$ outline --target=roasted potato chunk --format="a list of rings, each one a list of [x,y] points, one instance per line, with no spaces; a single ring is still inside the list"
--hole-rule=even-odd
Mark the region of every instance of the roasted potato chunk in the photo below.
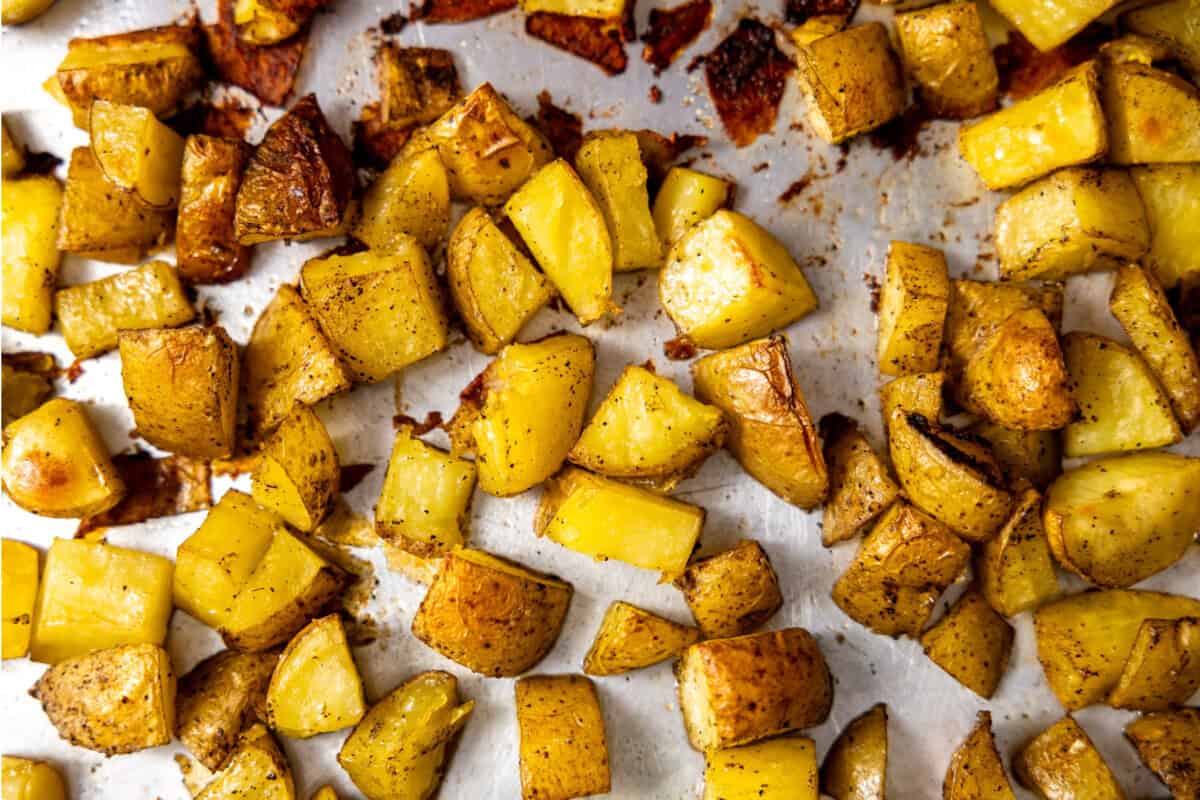
[[[252,496],[259,505],[278,514],[284,521],[301,531],[312,531],[324,518],[330,509],[338,490],[340,471],[338,455],[333,442],[319,417],[308,407],[298,407],[280,425],[263,446],[258,463],[251,477]]]
[[[2,412],[3,427],[35,410],[54,393],[53,379],[58,375],[57,362],[51,354],[37,352],[8,353],[3,357],[0,408]]]
[[[1060,590],[1041,517],[1042,497],[1035,489],[1026,489],[1018,495],[1011,515],[998,534],[985,542],[975,558],[974,569],[982,594],[996,611],[1007,617],[1036,608],[1060,595]]]
[[[569,467],[547,482],[535,516],[534,532],[570,549],[601,561],[615,559],[644,569],[661,571],[664,583],[682,574],[699,537],[705,518],[705,509],[634,486]]]
[[[703,753],[749,743],[777,735],[818,725],[828,717],[832,702],[832,683],[825,660],[814,637],[802,628],[789,628],[726,639],[715,639],[692,645],[684,651],[676,667],[680,705],[691,746]]]
[[[855,560],[834,585],[832,597],[839,608],[851,618],[879,634],[889,636],[907,635],[916,638],[929,619],[942,592],[959,578],[970,558],[970,548],[946,526],[903,501],[898,499],[877,522],[862,542]]]
[[[997,750],[992,732],[991,715],[989,711],[981,711],[978,715],[976,724],[953,755],[943,782],[943,800],[1016,800],[1002,760]]]
[[[705,357],[691,365],[697,398],[724,410],[729,427],[726,446],[748,473],[784,500],[806,509],[812,509],[822,502],[827,494],[829,479],[819,437],[800,388],[794,376],[785,336],[776,335]]]
[[[1065,42],[1116,4],[1116,0],[1082,0],[1075,2],[1060,0],[998,0],[994,4],[995,9],[1041,52],[1049,51]]]
[[[444,238],[449,228],[450,216],[450,196],[447,172],[436,150],[430,149],[402,158],[395,158],[367,190],[362,202],[361,216],[352,230],[353,235],[373,249],[390,250],[398,237],[413,237],[426,249],[432,249]],[[407,249],[407,242],[400,242],[401,249]]]
[[[552,648],[560,632],[573,592],[570,584],[476,550],[460,549],[447,554],[413,620],[412,632],[421,641],[448,658],[477,673],[492,677],[509,677],[518,675],[537,664]]]
[[[405,425],[398,432],[392,449],[382,490],[375,512],[375,528],[384,540],[422,557],[431,557],[443,554],[465,543],[470,505],[477,477],[477,468],[474,463],[454,456],[415,437],[411,428]]]
[[[5,800],[66,800],[68,796],[63,778],[57,769],[51,763],[5,755],[2,759],[2,776],[0,782]],[[4,23],[9,24],[7,13],[10,5],[7,1],[4,5],[5,14]],[[39,2],[43,6],[47,6],[51,3]]]
[[[620,272],[660,266],[663,256],[663,245],[659,238],[651,211],[647,187],[648,173],[642,159],[636,134],[628,131],[603,131],[589,134],[583,141],[575,158],[575,167],[600,207],[608,227],[613,249],[613,270]]]
[[[237,0],[234,9],[234,19],[240,38],[249,43],[259,46],[275,44],[293,36],[302,30],[316,12],[334,0]]]
[[[580,16],[603,19],[609,19],[624,16],[630,4],[629,0],[521,0],[521,8],[527,14],[539,12],[545,12],[573,16]]]
[[[1084,797],[1099,800],[1124,800],[1125,796],[1106,762],[1084,730],[1072,717],[1066,716],[1024,745],[1013,761],[1014,770],[1021,784],[1050,800],[1071,800]]]
[[[1134,33],[1150,37],[1167,46],[1173,57],[1180,61],[1193,76],[1200,75],[1200,36],[1194,26],[1187,24],[1194,19],[1195,7],[1194,0],[1167,0],[1133,9],[1122,14],[1120,20],[1122,27]]]
[[[254,724],[240,735],[236,748],[224,767],[204,789],[196,796],[196,800],[240,800],[252,798],[256,800],[295,800],[295,789],[290,767],[284,754],[267,728],[261,724]]]
[[[879,703],[847,724],[831,747],[822,764],[820,774],[820,791],[836,800],[884,800],[887,784],[888,746],[888,711],[885,704]]]
[[[385,42],[375,52],[376,77],[380,88],[380,117],[385,124],[395,127],[410,127],[414,125],[431,123],[451,108],[461,95],[457,72],[452,51],[430,48],[399,47]]]
[[[252,152],[250,146],[241,141],[197,134],[188,137],[185,143],[181,171],[181,183],[176,238],[177,267],[182,279],[192,283],[224,283],[241,277],[249,267],[250,249],[237,241],[234,230],[237,195],[243,172]]]
[[[668,247],[674,244],[694,225],[708,218],[726,205],[729,199],[731,185],[729,181],[681,166],[673,166],[667,172],[655,196],[652,213],[659,239]]]
[[[810,739],[798,736],[787,736],[754,744],[711,751],[706,754],[704,800],[818,800],[815,745]]]
[[[53,5],[56,0],[6,0],[0,5],[3,24],[8,25],[18,25],[30,21],[43,13]],[[57,776],[52,768],[39,762],[27,762],[48,769]],[[17,800],[21,800],[25,796],[18,793]],[[14,760],[25,762],[24,758]],[[5,763],[10,760],[6,756]],[[62,790],[60,785],[59,790],[60,795]],[[54,795],[47,795],[49,799]],[[51,791],[48,787],[45,791]]]
[[[973,117],[993,110],[997,104],[999,77],[979,12],[974,2],[951,2],[929,8],[896,15],[895,22],[901,58],[908,73],[916,84],[922,105],[936,116],[960,119]]]
[[[880,373],[894,376],[932,371],[937,367],[950,290],[945,254],[935,248],[892,240],[888,249],[885,280],[880,300],[877,356]]]
[[[2,162],[2,172],[3,178],[12,177],[23,171],[26,165],[26,155],[24,147],[10,132],[6,122],[0,122],[0,139]]]
[[[930,421],[940,420],[944,409],[943,394],[946,376],[944,372],[920,373],[896,378],[880,388],[880,399],[882,414],[886,427],[890,427],[891,421],[899,411],[902,416],[912,413],[920,414]]]
[[[39,552],[30,545],[4,537],[0,556],[0,567],[4,571],[0,582],[3,592],[0,608],[3,616],[2,639],[2,657],[6,659],[24,657],[29,649],[39,582]]]
[[[1200,709],[1187,708],[1175,711],[1146,714],[1128,723],[1125,728],[1126,737],[1132,742],[1144,764],[1167,786],[1176,800],[1186,800],[1200,790],[1200,756],[1196,745],[1200,740]]]
[[[83,405],[73,400],[54,398],[7,426],[4,431],[3,466],[3,485],[10,498],[22,508],[42,516],[74,518],[88,516],[111,509],[125,496],[126,488],[112,463],[105,443],[93,425]]]
[[[855,421],[836,413],[822,418],[820,425],[824,441],[824,457],[829,469],[830,493],[825,505],[821,526],[823,545],[828,546],[852,538],[867,524],[884,512],[899,495],[900,488],[892,478],[888,467],[859,430]]]
[[[721,638],[749,634],[760,627],[778,611],[783,601],[776,574],[766,553],[757,541],[741,540],[733,548],[692,563],[676,581],[701,631],[706,638]]]
[[[943,618],[921,636],[921,643],[926,655],[935,663],[963,685],[985,699],[993,695],[1007,667],[1013,644],[1015,633],[1011,625],[990,606],[978,589],[971,588],[959,598]]]
[[[611,780],[605,727],[598,696],[591,680],[580,675],[555,675],[520,678],[515,685],[517,720],[520,742],[520,772],[523,800],[561,800],[610,792]]]
[[[24,178],[4,178],[1,217],[3,229],[3,283],[6,288],[2,301],[2,319],[4,325],[36,334],[47,333],[51,324],[52,301],[61,258],[56,242],[59,226],[59,213],[63,195],[62,187],[54,176],[32,176]]]
[[[654,665],[674,656],[700,639],[700,632],[695,628],[679,624],[622,601],[616,601],[609,606],[583,663],[583,672],[593,676],[615,675]]]
[[[474,701],[460,702],[456,679],[450,673],[430,671],[420,674],[408,680],[372,706],[344,743],[338,755],[338,760],[358,789],[370,800],[425,800],[435,794],[444,772],[453,740],[469,719],[474,706]]]
[[[366,711],[362,681],[350,651],[340,616],[332,614],[312,621],[295,635],[284,650],[271,677],[266,696],[266,721],[275,731],[292,738],[305,738],[355,725],[361,720]]]
[[[41,703],[48,718],[63,738],[74,745],[109,755],[129,753],[169,743],[174,729],[176,682],[168,653],[159,644],[137,643],[87,651],[57,663],[44,673],[29,693]]]
[[[1186,274],[1200,272],[1200,239],[1197,235],[1197,226],[1190,222],[1200,216],[1200,164],[1172,164],[1133,167],[1130,171],[1142,201],[1150,233],[1150,250],[1143,256],[1142,263],[1153,272],[1163,286],[1168,289],[1174,288]]]
[[[448,424],[454,454],[475,453],[481,489],[496,496],[516,495],[544,481],[557,471],[582,431],[594,370],[594,348],[586,337],[570,334],[554,335],[533,344],[508,344],[464,392],[461,405]]]
[[[967,432],[985,440],[1013,486],[1025,481],[1040,489],[1044,489],[1062,472],[1062,441],[1058,431],[1024,431],[1008,429],[989,420],[981,419],[967,427]]]
[[[1145,620],[1140,627],[1132,649],[1117,684],[1108,697],[1108,703],[1114,707],[1144,711],[1162,711],[1185,703],[1200,687],[1200,618],[1186,617],[1173,620]]]
[[[1143,64],[1127,62],[1108,64],[1104,69],[1102,98],[1105,113],[1108,120],[1109,160],[1117,164],[1135,164],[1200,161],[1200,90],[1175,74]]]
[[[216,0],[216,23],[202,26],[206,46],[205,55],[215,79],[241,87],[256,97],[261,103],[271,106],[282,106],[293,91],[299,69],[307,49],[308,37],[307,31],[275,45],[256,46],[242,40],[238,35],[235,19],[235,0]]]
[[[239,735],[257,719],[265,704],[267,687],[279,658],[278,652],[245,653],[223,650],[201,662],[180,679],[178,687],[175,734],[184,746],[208,769],[218,771],[234,751]]]
[[[89,119],[92,152],[106,178],[121,189],[134,192],[143,202],[156,207],[175,207],[179,199],[184,141],[177,133],[158,120],[149,109],[96,99],[90,110]]]

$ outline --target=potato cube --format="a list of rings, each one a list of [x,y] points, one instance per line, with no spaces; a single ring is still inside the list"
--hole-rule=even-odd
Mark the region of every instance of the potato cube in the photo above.
[[[1166,289],[1174,288],[1185,274],[1200,273],[1200,227],[1195,223],[1200,217],[1200,165],[1174,164],[1131,168],[1130,172],[1142,201],[1150,235],[1149,251],[1143,256],[1142,263],[1151,270]]]
[[[1179,61],[1195,76],[1200,74],[1200,32],[1192,22],[1196,11],[1195,0],[1165,0],[1129,10],[1121,15],[1120,20],[1123,29],[1146,36],[1166,45],[1175,59]]]
[[[982,594],[996,611],[1007,617],[1036,608],[1057,597],[1061,592],[1041,518],[1042,497],[1036,490],[1026,489],[1019,496],[1011,516],[999,533],[984,543],[975,558],[974,569]]]
[[[450,193],[447,172],[437,151],[430,149],[402,158],[395,158],[367,190],[362,202],[361,217],[352,230],[352,234],[371,248],[388,251],[398,236],[415,238],[425,248],[434,249],[448,232],[450,217]],[[406,249],[406,243],[401,243],[401,250]]]
[[[1110,768],[1085,731],[1072,717],[1068,715],[1026,743],[1013,759],[1013,768],[1021,784],[1046,797],[1059,798],[1074,798],[1085,797],[1097,800],[1124,800],[1125,796]]]
[[[89,122],[93,155],[107,179],[123,190],[135,192],[143,202],[156,207],[174,207],[179,201],[184,141],[177,133],[159,121],[149,109],[98,100],[90,108]]]
[[[730,348],[792,324],[817,308],[817,298],[799,266],[779,241],[747,217],[729,210],[720,210],[694,227],[672,247],[659,278],[659,300],[682,334],[699,347],[715,349]]]
[[[811,739],[797,736],[787,736],[755,744],[715,750],[706,754],[704,800],[819,800],[815,746]]]
[[[423,249],[414,239],[393,240],[388,250],[359,252],[349,255],[335,255],[311,260],[304,265],[301,276],[304,300],[355,381],[378,382],[403,368],[445,348],[448,340],[447,323],[433,270]]]
[[[67,800],[66,788],[62,777],[58,770],[50,763],[5,755],[2,759],[2,775],[0,781],[6,800]],[[6,16],[5,25],[9,22]]]
[[[266,721],[275,731],[292,738],[304,738],[356,725],[366,712],[362,681],[350,651],[340,616],[333,614],[312,621],[293,638],[284,650],[271,678],[266,697]]]
[[[945,373],[941,371],[902,376],[891,381],[880,388],[880,398],[882,413],[885,424],[890,427],[897,413],[904,415],[916,413],[932,421],[940,420],[943,412],[943,389],[945,381]]]
[[[1161,711],[1185,704],[1200,687],[1200,618],[1189,617],[1173,620],[1147,620],[1142,623],[1133,647],[1117,684],[1109,695],[1108,703],[1117,708],[1145,711]]]
[[[652,215],[659,238],[668,247],[674,244],[694,225],[708,218],[728,203],[730,192],[730,182],[683,166],[674,166],[669,169],[655,196]]]
[[[278,514],[285,521],[300,531],[312,531],[327,514],[337,493],[340,479],[340,469],[337,451],[325,427],[315,413],[307,407],[298,407],[280,425],[263,446],[258,464],[251,478],[253,498],[259,505]]]
[[[829,671],[816,639],[803,628],[789,628],[727,639],[715,639],[692,645],[684,651],[676,668],[680,705],[691,746],[706,753],[818,725],[826,719],[831,708],[833,687]]]
[[[888,742],[888,710],[885,704],[879,703],[849,722],[842,730],[826,755],[820,769],[820,786],[822,793],[847,800],[883,800],[887,784]]]
[[[267,687],[279,658],[279,652],[245,653],[223,650],[202,661],[179,680],[178,688],[176,734],[181,743],[209,770],[219,770],[233,752],[240,734],[258,720],[265,704]]]
[[[3,468],[3,484],[10,498],[22,508],[42,516],[76,518],[100,513],[114,507],[126,495],[126,488],[110,458],[107,446],[93,425],[83,404],[63,398],[54,398],[9,425],[4,431]]]
[[[702,508],[640,488],[569,467],[547,482],[534,521],[535,532],[571,549],[599,560],[615,559],[645,569],[662,571],[662,581],[671,580],[682,574],[701,532],[706,514]]]
[[[456,226],[448,244],[446,269],[451,296],[473,343],[481,352],[492,355],[514,340],[522,328],[555,295],[551,285],[484,209],[476,207],[470,210]]]
[[[254,724],[239,736],[236,748],[222,769],[196,796],[196,800],[295,800],[294,780],[286,757],[271,734],[263,724]]]
[[[1047,52],[1064,43],[1119,2],[1118,0],[1020,0],[995,0],[993,6],[1015,28],[1041,51]]]
[[[140,436],[155,446],[174,453],[195,458],[227,458],[234,454],[240,373],[237,347],[220,326],[156,329],[120,332],[118,338],[124,388]]]
[[[602,210],[611,237],[615,271],[620,272],[661,266],[663,247],[656,230],[650,207],[647,187],[648,173],[642,160],[636,134],[628,131],[604,131],[590,134],[584,139],[575,158],[575,165],[579,175],[593,195]]]
[[[620,309],[612,302],[613,245],[601,208],[584,183],[567,162],[559,159],[542,168],[508,199],[504,210],[546,275],[582,324],[586,325]]]
[[[583,672],[594,677],[620,674],[656,664],[675,656],[685,648],[699,640],[700,632],[695,628],[677,623],[625,602],[617,601],[609,606],[583,663]]]
[[[516,681],[515,691],[520,747],[520,771],[523,800],[562,800],[610,792],[611,778],[604,720],[595,686],[590,679],[577,675],[527,676]]]
[[[990,698],[994,693],[1007,667],[1015,635],[1013,627],[992,608],[977,589],[972,588],[960,597],[943,618],[921,636],[922,647],[929,658],[963,685],[983,698]]]
[[[36,549],[25,543],[5,538],[2,542],[2,552],[0,556],[0,566],[3,572],[1,583],[3,594],[0,606],[3,617],[2,644],[2,657],[6,659],[24,657],[29,648],[39,581],[39,555]]]
[[[681,591],[701,631],[706,638],[722,638],[750,633],[765,624],[783,605],[777,576],[766,553],[757,541],[741,540],[731,549],[693,562],[676,582]]]
[[[63,191],[58,181],[52,176],[32,176],[26,178],[4,179],[2,203],[3,251],[3,281],[4,285],[2,319],[4,325],[36,334],[47,333],[51,324],[51,306],[61,258],[56,242]]]
[[[23,146],[10,132],[6,122],[0,122],[0,142],[3,146],[0,150],[0,157],[2,157],[2,172],[3,178],[10,178],[23,171],[26,165],[26,154]]]
[[[1125,736],[1136,749],[1141,760],[1167,787],[1175,797],[1186,798],[1200,790],[1200,756],[1195,745],[1200,738],[1200,709],[1184,708],[1169,712],[1159,712],[1141,715],[1125,726]]]
[[[196,134],[187,138],[183,153],[179,207],[177,219],[176,248],[177,267],[182,279],[192,283],[224,283],[241,277],[250,265],[250,248],[237,242],[234,229],[237,195],[243,172],[252,152],[251,147],[243,141]]]
[[[823,453],[829,469],[830,494],[825,506],[821,525],[823,545],[828,546],[852,538],[867,524],[888,508],[899,495],[900,488],[891,477],[889,468],[871,446],[854,421],[839,414],[831,414],[821,419],[821,430],[825,443]]]
[[[997,106],[999,76],[977,6],[969,1],[943,3],[929,8],[896,15],[895,22],[901,57],[908,73],[916,84],[922,105],[936,116],[963,119],[991,111]]]
[[[192,320],[196,313],[173,267],[165,262],[156,261],[98,280],[61,289],[56,292],[54,299],[55,312],[67,344],[75,356],[82,359],[96,356],[119,346],[119,332],[180,326]]]
[[[415,437],[410,427],[404,426],[396,435],[375,515],[376,530],[384,540],[420,556],[431,557],[446,553],[465,542],[470,506],[477,477],[476,463],[454,456]]]
[[[1109,160],[1116,164],[1135,164],[1200,161],[1200,90],[1175,74],[1143,64],[1125,62],[1108,64],[1104,70],[1102,95],[1104,110],[1108,120]]]
[[[1119,263],[1140,258],[1149,248],[1150,236],[1141,200],[1128,172],[1115,169],[1067,168],[1037,181],[1006,200],[996,212],[995,245],[1003,280],[1061,280],[1075,274],[1113,268]]]
[[[1051,483],[1062,471],[1062,443],[1059,431],[1027,431],[1011,430],[989,420],[983,419],[969,425],[966,431],[985,440],[1012,486],[1025,481],[1042,490]]]
[[[953,755],[943,782],[943,800],[978,800],[983,797],[992,800],[1016,800],[1002,759],[997,751],[992,731],[991,714],[987,711],[980,711],[977,716],[977,723]]]
[[[877,356],[880,373],[893,376],[932,371],[937,368],[950,289],[946,261],[943,253],[935,248],[892,240],[888,249],[885,280],[880,300]]]
[[[1108,149],[1108,128],[1099,97],[1100,74],[1097,62],[1090,61],[1072,70],[1056,83],[1040,91],[959,130],[959,148],[962,155],[989,188],[995,190],[1017,187],[1064,167],[1087,163],[1104,155]]]

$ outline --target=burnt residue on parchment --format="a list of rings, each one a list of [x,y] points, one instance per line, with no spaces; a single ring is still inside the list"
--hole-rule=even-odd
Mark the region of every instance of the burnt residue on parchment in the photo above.
[[[1070,69],[1095,57],[1101,45],[1113,38],[1113,29],[1093,23],[1061,45],[1046,52],[1040,51],[1017,30],[1010,31],[1008,40],[994,48],[993,52],[1000,80],[1000,91],[1017,100],[1024,98],[1054,83]]]
[[[207,62],[210,70],[219,79],[243,88],[267,105],[282,106],[292,91],[298,70],[307,47],[308,27],[286,41],[271,45],[257,46],[248,44],[238,37],[234,20],[234,0],[217,0],[218,23],[203,27]]]
[[[533,12],[526,17],[525,29],[528,34],[562,50],[591,62],[611,76],[624,72],[628,63],[625,44],[635,39],[631,3],[628,8],[630,13],[622,18],[605,19],[544,12]]]
[[[110,510],[81,520],[76,533],[77,537],[107,527],[139,523],[150,519],[176,515],[209,508],[212,503],[210,483],[211,469],[208,462],[175,455],[157,459],[142,451],[114,455],[113,464],[128,490],[125,497]]]
[[[424,0],[424,2],[414,3],[409,20],[430,23],[459,23],[475,20],[515,8],[518,4],[518,0]]]
[[[258,114],[258,110],[243,103],[229,95],[218,100],[204,99],[189,105],[164,122],[180,135],[186,137],[193,134],[201,134],[231,139],[244,139]]]
[[[540,130],[550,143],[556,155],[572,163],[581,145],[583,137],[583,123],[581,117],[556,105],[549,91],[543,89],[538,95],[538,113],[528,121]]]
[[[852,18],[859,4],[859,0],[786,0],[785,7],[785,17],[790,24],[799,25],[814,17],[827,16],[843,16],[848,19]]]
[[[738,147],[749,145],[760,135],[771,131],[774,127],[787,78],[793,69],[791,62],[777,47],[774,30],[753,18],[742,18],[734,32],[704,57],[705,74],[710,94],[722,123],[730,137]]]
[[[642,54],[643,60],[652,65],[657,73],[666,69],[682,51],[692,44],[710,23],[712,12],[712,3],[708,0],[692,0],[681,5],[666,9],[652,9],[649,18],[649,28],[642,38],[645,44]]]
[[[868,141],[876,148],[889,151],[897,161],[911,160],[918,155],[923,155],[920,145],[920,134],[928,125],[932,118],[929,113],[920,103],[913,103],[902,114],[872,131],[868,135]]]

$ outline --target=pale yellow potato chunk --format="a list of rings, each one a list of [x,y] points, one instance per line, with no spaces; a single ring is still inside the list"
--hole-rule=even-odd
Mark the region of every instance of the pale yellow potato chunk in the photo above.
[[[686,167],[673,166],[667,173],[655,197],[652,214],[659,239],[668,247],[676,242],[694,225],[708,218],[727,203],[729,198],[730,182]]]
[[[24,178],[5,178],[3,182],[0,224],[3,229],[3,281],[2,318],[3,325],[37,334],[44,333],[50,329],[53,298],[61,257],[56,243],[63,192],[61,185],[53,176],[32,176]]]
[[[1185,275],[1200,272],[1200,225],[1196,222],[1200,217],[1200,165],[1188,164],[1171,164],[1135,167],[1130,170],[1143,204],[1150,234],[1149,251],[1143,256],[1142,263],[1153,271],[1164,288],[1173,289]]]
[[[312,621],[292,639],[284,650],[270,680],[266,696],[266,722],[279,733],[294,738],[305,738],[355,725],[361,720],[366,711],[362,681],[350,651],[340,616],[332,614]]]
[[[149,109],[97,100],[91,106],[89,118],[92,150],[99,165],[108,180],[124,190],[133,191],[146,203],[158,207],[175,207],[180,197],[184,139],[160,121]]]
[[[477,477],[477,464],[445,452],[415,437],[410,426],[400,428],[394,442],[375,515],[376,530],[383,539],[416,555],[427,557],[442,554],[465,542],[470,504]]]
[[[934,371],[937,367],[950,290],[946,261],[943,253],[935,248],[893,240],[888,249],[885,279],[880,301],[877,356],[880,373],[893,376]]]
[[[811,739],[798,736],[788,736],[754,744],[712,751],[706,755],[704,800],[818,800],[815,745]]]
[[[29,650],[35,607],[39,584],[39,553],[33,546],[6,537],[2,542],[2,552],[0,556],[0,566],[2,570],[0,612],[3,618],[2,637],[2,657],[6,659],[24,657]]]
[[[367,190],[361,203],[361,216],[350,233],[373,249],[389,251],[398,238],[411,236],[427,249],[433,249],[447,233],[450,220],[450,192],[447,171],[437,151],[432,149],[408,156],[395,158]],[[402,249],[407,243],[400,241]]]
[[[262,448],[258,463],[251,477],[252,495],[259,505],[276,513],[285,521],[300,531],[312,531],[326,516],[337,494],[340,477],[340,465],[336,448],[323,423],[309,407],[298,407],[276,430]]]
[[[67,795],[63,779],[57,769],[49,763],[5,755],[2,759],[2,775],[0,775],[0,791],[5,800],[67,800]],[[9,21],[5,16],[4,22],[8,25]],[[9,5],[6,1],[5,6],[6,12]]]
[[[605,131],[590,134],[585,138],[575,158],[575,165],[579,175],[592,193],[604,214],[612,240],[615,271],[620,272],[661,266],[663,247],[657,233],[651,212],[647,185],[648,174],[642,159],[636,134],[628,131]]]
[[[1119,0],[994,0],[992,6],[1041,51],[1048,51],[1065,42],[1119,2]]]

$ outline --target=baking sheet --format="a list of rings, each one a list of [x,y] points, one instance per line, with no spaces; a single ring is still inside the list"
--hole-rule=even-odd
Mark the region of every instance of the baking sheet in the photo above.
[[[794,82],[787,89],[775,133],[740,151],[726,143],[702,85],[702,70],[686,74],[685,65],[729,33],[745,6],[718,0],[714,24],[667,72],[657,78],[631,47],[630,69],[616,78],[525,36],[517,13],[459,26],[410,25],[395,39],[454,50],[465,88],[489,79],[526,114],[535,111],[538,91],[548,88],[556,103],[583,114],[586,128],[625,126],[710,134],[713,143],[696,167],[731,175],[739,182],[735,206],[775,232],[802,263],[821,300],[820,310],[788,329],[796,372],[815,417],[838,410],[863,422],[877,445],[881,440],[874,365],[875,323],[867,275],[879,277],[888,240],[904,239],[944,248],[954,276],[995,279],[989,230],[998,195],[989,194],[955,153],[955,125],[938,123],[922,134],[920,155],[902,163],[860,139],[843,151],[813,138],[802,126],[803,106]],[[779,574],[786,603],[769,626],[805,626],[817,636],[837,682],[830,720],[810,732],[822,755],[844,724],[879,700],[891,708],[889,796],[898,800],[937,798],[950,754],[972,726],[977,710],[991,709],[999,748],[1005,754],[1063,714],[1038,667],[1029,615],[1018,618],[1016,648],[1000,690],[990,702],[981,701],[925,658],[916,642],[876,637],[844,616],[828,598],[832,584],[854,555],[856,542],[822,548],[816,516],[787,505],[745,475],[731,458],[720,452],[676,494],[709,510],[702,550],[717,551],[746,536],[763,542]],[[372,701],[420,669],[449,669],[477,705],[445,778],[441,798],[495,800],[520,796],[512,680],[481,679],[416,642],[407,629],[425,589],[387,570],[380,552],[368,552],[381,580],[370,609],[384,630],[378,641],[354,651]],[[683,621],[689,616],[679,593],[652,574],[615,562],[599,563],[534,537],[531,523],[538,492],[503,501],[478,492],[472,514],[472,544],[567,578],[576,591],[561,639],[536,672],[576,672],[608,603],[620,598]],[[65,158],[85,138],[39,86],[61,58],[68,39],[167,23],[190,9],[186,0],[63,0],[31,26],[4,29],[0,58],[0,108],[20,139]],[[700,796],[704,760],[686,744],[669,664],[597,681],[609,736],[614,798],[678,800]],[[44,667],[24,659],[4,661],[0,678],[0,752],[51,759],[66,771],[75,798],[187,798],[173,755],[184,752],[178,744],[111,759],[65,745],[26,692]],[[344,134],[375,91],[369,59],[378,36],[367,31],[401,4],[338,0],[336,13],[317,18],[297,93],[316,92],[332,123]],[[658,309],[653,274],[618,275],[615,295],[627,311],[617,323],[587,329],[599,350],[593,408],[626,364],[653,358],[660,371],[690,388],[687,364],[666,361],[661,347],[674,331]],[[378,465],[347,498],[356,511],[369,515],[380,488],[393,431],[393,384],[363,386],[318,407],[345,462]],[[296,280],[302,262],[328,244],[259,245],[249,277],[229,286],[198,290],[235,340],[245,343],[253,322],[280,283]],[[487,360],[461,343],[405,373],[399,387],[406,413],[419,419],[430,411],[452,414],[459,392]],[[128,448],[133,424],[122,394],[116,353],[85,362],[81,378],[57,387],[66,396],[89,401],[113,452]],[[1096,707],[1077,714],[1133,799],[1166,795],[1120,735],[1127,713]],[[359,796],[334,759],[345,731],[304,741],[284,740],[302,798],[329,782],[345,797]],[[1066,326],[1120,335],[1105,307],[1110,275],[1074,279],[1069,287]],[[111,530],[108,541],[169,556],[203,518],[197,513]],[[168,645],[180,675],[221,646],[216,634],[179,612],[173,617]],[[71,536],[77,523],[28,515],[5,497],[0,502],[2,534],[46,547],[54,536]],[[1200,547],[1141,587],[1195,593]],[[3,350],[50,349],[65,364],[72,360],[59,335],[34,337],[4,328]],[[66,256],[60,282],[74,285],[121,269]],[[525,336],[578,327],[567,314],[546,309]],[[778,196],[802,177],[809,187],[787,205]],[[654,4],[644,0],[637,11],[641,30]],[[778,3],[748,10],[770,20]],[[651,83],[663,89],[661,105],[648,100]],[[1196,436],[1179,450],[1200,454]],[[864,7],[860,20],[889,14]],[[217,495],[231,484],[215,480]]]

